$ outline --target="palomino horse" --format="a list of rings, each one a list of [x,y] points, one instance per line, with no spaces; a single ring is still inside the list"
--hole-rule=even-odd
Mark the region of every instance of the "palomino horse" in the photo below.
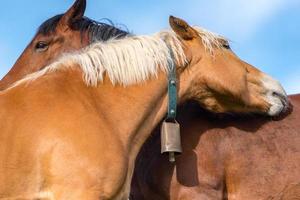
[[[261,116],[227,116],[223,117],[215,116],[193,104],[188,104],[181,107],[178,121],[182,126],[183,154],[177,157],[176,164],[171,164],[165,157],[160,154],[160,139],[159,134],[153,132],[153,137],[149,139],[142,149],[137,159],[132,185],[131,200],[194,200],[198,199],[219,200],[225,199],[236,200],[300,200],[300,95],[289,96],[294,110],[283,119],[277,121]]]
[[[178,97],[180,102],[190,99],[195,99],[204,107],[215,112],[252,112],[276,115],[285,109],[287,100],[285,93],[278,82],[238,58],[228,47],[227,42],[223,39],[196,27],[192,27],[178,18],[170,17],[170,24],[173,30],[160,32],[152,36],[136,36],[96,43],[78,53],[66,55],[43,69],[19,81],[0,94],[1,109],[0,114],[1,123],[0,128],[0,194],[3,199],[128,199],[130,185],[135,159],[142,145],[165,114],[167,109],[167,86],[166,75],[169,71],[168,63],[173,62],[176,66],[178,78]],[[213,56],[206,48],[214,49]],[[224,75],[224,71],[229,73]]]
[[[40,26],[35,36],[26,48],[10,71],[0,82],[0,90],[2,90],[18,80],[29,74],[40,70],[55,60],[63,53],[78,50],[96,41],[109,40],[107,39],[123,37],[129,34],[113,26],[97,22],[88,18],[84,17],[84,14],[86,6],[86,0],[76,0],[72,7],[63,15],[58,15],[49,19]]]

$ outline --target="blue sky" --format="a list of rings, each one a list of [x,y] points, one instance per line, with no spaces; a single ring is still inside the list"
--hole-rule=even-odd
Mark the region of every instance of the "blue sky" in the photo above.
[[[96,0],[88,0],[86,16],[96,20],[100,20],[107,17],[117,24],[124,24],[132,32],[136,34],[146,34],[153,33],[168,27],[168,16],[171,14],[182,18],[194,25],[198,25],[227,37],[232,41],[232,48],[241,58],[281,81],[289,94],[300,92],[300,63],[298,59],[300,58],[300,0],[253,0],[249,1],[241,0],[152,0],[145,1],[139,0],[108,0],[104,1]],[[0,13],[0,77],[2,77],[11,67],[33,36],[38,26],[45,20],[54,15],[65,12],[73,2],[73,0],[12,0],[1,2]]]

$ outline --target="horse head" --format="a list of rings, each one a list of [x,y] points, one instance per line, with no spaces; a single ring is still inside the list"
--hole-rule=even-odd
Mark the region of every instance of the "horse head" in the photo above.
[[[286,93],[278,81],[249,64],[240,59],[230,48],[228,41],[222,37],[196,27],[191,27],[188,23],[181,19],[170,16],[170,23],[171,27],[181,40],[189,67],[182,67],[181,77],[179,82],[181,90],[187,98],[194,98],[204,107],[214,112],[220,113],[229,112],[248,113],[250,112],[266,114],[272,116],[277,115],[288,108],[288,101]]]
[[[86,0],[76,0],[74,4],[63,14],[57,15],[45,21],[39,28],[35,36],[17,60],[13,67],[11,69],[0,82],[0,90],[3,90],[13,83],[29,74],[40,70],[55,60],[63,53],[78,50],[88,45],[95,40],[106,40],[112,37],[126,36],[128,33],[105,23],[99,23],[84,16],[86,5]]]

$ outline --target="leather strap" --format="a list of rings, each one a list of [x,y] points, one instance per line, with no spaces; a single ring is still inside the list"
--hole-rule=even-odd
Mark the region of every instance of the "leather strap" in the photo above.
[[[174,61],[174,56],[172,50],[170,50],[171,58],[173,58],[169,61],[169,65],[168,84],[168,109],[167,120],[170,121],[176,121],[177,107],[177,84],[176,71],[176,67]]]

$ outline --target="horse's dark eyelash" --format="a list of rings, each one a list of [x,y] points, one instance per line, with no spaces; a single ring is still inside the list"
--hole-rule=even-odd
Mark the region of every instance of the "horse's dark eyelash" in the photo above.
[[[41,41],[40,41],[36,43],[34,49],[35,47],[35,51],[37,52],[41,52],[46,51],[49,47],[49,43]]]
[[[223,48],[230,50],[231,48],[229,44],[223,44]]]

